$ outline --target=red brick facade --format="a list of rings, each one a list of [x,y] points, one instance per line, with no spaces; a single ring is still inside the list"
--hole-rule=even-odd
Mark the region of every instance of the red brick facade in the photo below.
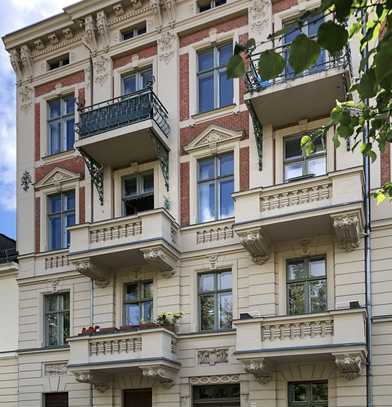
[[[80,187],[79,190],[79,224],[81,224],[85,223],[85,187]]]
[[[381,178],[381,185],[391,181],[391,147],[390,143],[387,143],[384,151],[380,156]]]
[[[220,126],[227,129],[240,131],[244,131],[244,138],[248,138],[249,120],[249,115],[247,111],[245,111],[238,114],[231,114],[227,116],[222,116],[199,124],[193,127],[183,128],[180,131],[180,144],[182,148],[192,141],[196,137],[210,125],[215,125]]]
[[[272,10],[273,14],[286,10],[298,4],[298,0],[280,0],[276,1],[273,1],[272,6]]]
[[[143,59],[151,57],[157,54],[157,48],[156,44],[155,44],[148,47],[127,53],[112,57],[113,67],[113,69],[116,69],[129,63],[132,62],[133,55],[134,56],[138,56],[139,59]]]
[[[249,189],[249,147],[242,147],[244,148],[240,148],[240,164],[239,162],[240,170],[240,191],[244,191]]]
[[[35,252],[40,252],[40,232],[41,220],[40,214],[41,210],[40,205],[40,198],[36,196],[35,201]]]
[[[34,125],[34,144],[35,148],[34,157],[37,162],[40,158],[40,130],[40,103],[35,103],[35,109],[34,114],[35,112]]]
[[[209,36],[209,31],[212,27],[217,30],[218,33],[227,32],[244,26],[248,24],[248,15],[238,16],[233,18],[229,20],[218,22],[216,21],[212,22],[210,26],[206,27],[201,30],[185,35],[180,38],[180,47],[184,47],[196,42],[200,41]]]
[[[79,71],[77,72],[72,74],[46,83],[35,87],[35,97],[38,97],[42,95],[46,94],[54,90],[57,86],[61,84],[63,86],[70,86],[84,81],[84,71]]]
[[[190,174],[190,167],[189,162],[184,162],[186,163],[181,163],[180,168],[180,209],[181,225],[189,225],[190,221],[190,211],[189,204],[190,198],[189,194]]]
[[[181,54],[179,61],[180,62],[179,66],[180,84],[179,83],[180,89],[180,120],[185,120],[189,118],[189,54]]]
[[[84,161],[82,157],[75,157],[69,159],[41,166],[35,169],[35,182],[39,181],[44,177],[52,170],[56,167],[63,168],[67,170],[72,172],[81,174],[81,178],[84,179],[85,170],[85,166]]]

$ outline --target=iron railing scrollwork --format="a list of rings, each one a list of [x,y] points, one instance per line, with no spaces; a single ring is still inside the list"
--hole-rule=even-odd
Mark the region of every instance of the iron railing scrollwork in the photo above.
[[[258,163],[259,171],[262,171],[263,165],[263,127],[258,118],[253,106],[252,101],[248,99],[246,102],[247,107],[252,120],[257,150],[258,156]]]
[[[99,163],[87,154],[81,149],[79,149],[79,153],[80,152],[84,160],[91,177],[91,180],[95,187],[97,191],[99,200],[101,205],[105,204],[104,203],[104,173],[103,164]]]

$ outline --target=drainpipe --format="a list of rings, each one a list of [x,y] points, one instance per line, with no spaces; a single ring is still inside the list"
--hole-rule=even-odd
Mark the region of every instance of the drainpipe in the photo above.
[[[367,315],[366,332],[367,354],[366,364],[367,368],[366,373],[366,383],[367,407],[373,407],[373,388],[372,365],[372,292],[371,249],[371,193],[370,170],[370,156],[364,156],[363,159],[365,191],[364,192],[364,212],[365,218],[364,233],[364,256],[365,278],[366,305]],[[369,143],[369,123],[368,120],[365,124],[363,131],[363,143]],[[367,12],[362,10],[362,19],[363,33],[364,33],[367,21]],[[362,52],[362,58],[368,58],[369,52],[368,46],[366,46]],[[366,98],[366,105],[369,106],[369,100]],[[368,69],[368,64],[366,64],[365,71]]]

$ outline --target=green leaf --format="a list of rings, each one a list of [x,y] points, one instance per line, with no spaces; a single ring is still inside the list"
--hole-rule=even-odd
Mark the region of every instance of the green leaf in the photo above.
[[[237,43],[235,45],[233,54],[235,55],[239,55],[240,53],[248,51],[247,50],[247,49],[244,45]]]
[[[243,58],[238,53],[237,55],[233,55],[230,59],[227,65],[227,76],[230,78],[237,78],[243,76],[245,73],[245,64]]]
[[[289,62],[295,73],[299,73],[303,71],[316,63],[320,53],[320,48],[318,44],[313,40],[309,39],[305,34],[299,34],[292,43],[290,47]]]
[[[353,0],[336,0],[334,1],[335,7],[335,11],[336,19],[340,22],[344,22],[345,19],[349,16]]]
[[[337,24],[332,21],[327,21],[320,25],[318,32],[318,44],[323,48],[330,52],[331,56],[336,56],[344,47],[348,41],[348,33],[346,29],[342,26]]]
[[[358,91],[362,99],[369,98],[376,96],[378,88],[375,71],[374,69],[369,70],[363,74],[358,87]]]
[[[254,50],[256,47],[256,42],[254,38],[251,38],[247,41],[246,46],[247,50]]]
[[[386,199],[384,192],[382,190],[378,190],[375,194],[376,201],[377,205],[378,205],[385,201],[385,197]]]
[[[351,38],[360,31],[362,27],[362,23],[358,21],[354,23],[353,23],[350,28],[349,31],[349,38]]]
[[[305,155],[309,155],[314,151],[314,147],[312,137],[308,135],[306,135],[301,138],[301,148],[304,150],[305,154]]]
[[[392,40],[390,40],[385,42],[384,41],[380,44],[379,49],[375,56],[374,60],[375,66],[375,73],[377,81],[380,82],[386,79],[392,80]]]
[[[261,53],[259,60],[258,67],[258,71],[261,76],[264,80],[269,80],[274,78],[278,76],[283,70],[285,66],[285,62],[282,56],[271,50],[266,50]]]

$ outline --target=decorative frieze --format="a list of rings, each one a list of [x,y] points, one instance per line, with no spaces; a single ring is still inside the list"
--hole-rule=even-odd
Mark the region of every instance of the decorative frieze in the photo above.
[[[202,244],[211,242],[216,241],[233,239],[234,235],[233,225],[228,226],[219,227],[213,227],[198,231],[197,230],[196,237],[196,244]]]
[[[100,226],[92,228],[89,232],[89,239],[90,243],[98,243],[112,241],[128,237],[140,235],[142,232],[142,220],[139,219],[135,220],[127,221],[110,225]]]
[[[190,384],[193,385],[203,385],[216,384],[220,384],[239,383],[240,381],[240,375],[239,375],[233,374],[235,375],[228,375],[206,376],[200,376],[190,377]]]
[[[131,353],[140,352],[142,349],[142,337],[118,338],[113,337],[109,339],[97,340],[89,342],[89,355],[92,356],[110,355],[124,353]]]
[[[325,183],[322,184],[299,188],[294,190],[269,194],[262,194],[260,198],[260,208],[261,212],[265,212],[277,209],[286,208],[330,199],[332,194],[332,183]]]
[[[216,349],[200,350],[197,352],[198,362],[200,365],[207,364],[211,366],[213,366],[216,364],[224,363],[228,363],[228,350],[227,348],[224,348],[220,349]]]
[[[256,379],[259,383],[266,384],[272,380],[272,372],[271,368],[269,364],[264,357],[256,360],[243,360],[244,368],[247,373],[253,374]]]
[[[359,247],[362,229],[362,224],[360,214],[358,211],[353,213],[348,213],[336,215],[332,215],[331,217],[336,237],[339,247],[347,251],[351,251],[358,247]]]
[[[362,352],[357,352],[355,353],[344,353],[334,354],[335,362],[340,376],[348,380],[352,380],[356,378],[361,375],[362,368],[365,362],[365,358]]]
[[[273,324],[263,324],[261,330],[261,341],[267,341],[281,340],[288,339],[293,340],[307,338],[321,337],[332,336],[334,331],[334,325],[333,320],[328,319],[326,320],[302,321],[289,322],[284,324],[275,323]]]
[[[254,229],[241,231],[236,231],[240,239],[240,242],[244,247],[250,254],[256,264],[264,264],[269,258],[272,251],[271,243],[268,237],[262,232],[261,228]]]

